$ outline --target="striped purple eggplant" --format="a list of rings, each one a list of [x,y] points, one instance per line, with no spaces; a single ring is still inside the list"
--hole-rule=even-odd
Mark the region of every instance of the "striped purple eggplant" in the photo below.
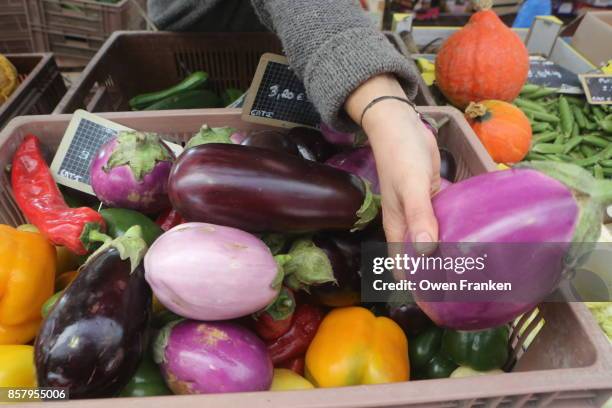
[[[528,311],[557,289],[566,267],[570,267],[592,247],[588,244],[598,241],[605,206],[612,202],[612,182],[594,179],[586,170],[570,164],[551,162],[531,162],[510,170],[483,174],[449,186],[433,198],[433,207],[439,223],[440,245],[437,253],[460,247],[451,243],[474,243],[485,244],[495,252],[493,256],[489,256],[483,276],[494,281],[513,283],[512,292],[501,301],[490,298],[461,301],[432,301],[424,290],[417,290],[414,294],[418,304],[433,321],[440,326],[463,330],[477,330],[501,325]],[[450,271],[442,279],[457,280],[456,272]],[[465,272],[462,279],[483,277]],[[519,251],[511,250],[511,245],[526,244]]]

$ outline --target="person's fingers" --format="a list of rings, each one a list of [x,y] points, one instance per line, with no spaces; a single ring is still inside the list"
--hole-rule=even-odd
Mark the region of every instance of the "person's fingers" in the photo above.
[[[412,178],[406,181],[407,185],[410,186],[408,193],[404,195],[403,200],[404,214],[407,226],[406,241],[415,243],[415,250],[420,253],[429,254],[435,250],[438,237],[438,224],[433,209],[431,201],[431,182],[426,178]]]

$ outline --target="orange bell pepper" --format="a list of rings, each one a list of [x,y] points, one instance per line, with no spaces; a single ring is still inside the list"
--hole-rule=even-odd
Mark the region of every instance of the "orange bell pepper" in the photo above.
[[[377,317],[367,309],[360,307],[347,307],[333,310],[323,320],[306,354],[306,378],[318,387],[332,387],[409,381],[408,341],[402,329],[391,319],[384,317]]]
[[[53,294],[56,265],[56,250],[41,234],[17,230],[7,225],[0,225],[0,344],[26,344],[35,337],[41,322],[41,306]]]

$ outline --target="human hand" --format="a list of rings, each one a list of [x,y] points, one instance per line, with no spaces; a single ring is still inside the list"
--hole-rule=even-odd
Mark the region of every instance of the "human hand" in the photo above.
[[[382,198],[383,222],[388,242],[416,242],[418,252],[430,253],[438,237],[438,228],[431,202],[431,195],[440,188],[440,156],[434,135],[420,120],[412,108],[401,101],[384,100],[371,107],[364,119],[364,129],[368,135],[375,157],[380,182]]]
[[[440,185],[440,158],[435,137],[427,127],[421,122],[413,108],[404,102],[393,99],[385,99],[371,106],[363,117],[362,126],[367,135],[374,153],[380,182],[382,198],[383,222],[388,242],[402,242],[407,241],[415,243],[417,251],[427,253],[432,251],[438,238],[438,227],[431,202],[431,195],[438,190]],[[358,122],[364,109],[371,101],[380,96],[396,96],[405,98],[406,96],[396,79],[389,75],[382,75],[370,79],[355,90],[348,99],[345,106],[347,113]]]

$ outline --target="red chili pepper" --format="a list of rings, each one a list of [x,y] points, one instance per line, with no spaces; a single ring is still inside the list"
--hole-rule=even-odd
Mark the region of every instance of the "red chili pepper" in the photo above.
[[[295,358],[294,358],[278,364],[275,368],[284,368],[289,369],[302,376],[304,376],[305,356],[300,356]]]
[[[292,325],[296,301],[293,293],[290,288],[283,287],[279,295],[273,304],[259,313],[253,315],[254,325],[254,330],[262,339],[271,341],[277,339],[289,331]]]
[[[90,233],[94,235],[105,228],[104,220],[100,214],[88,207],[76,208],[70,208],[65,202],[41,153],[38,138],[29,134],[18,148],[14,156],[12,166],[12,187],[17,204],[29,222],[37,227],[42,234],[54,244],[64,246],[78,255],[86,255],[95,244],[90,238]]]
[[[303,304],[298,306],[294,314],[293,323],[289,331],[277,339],[268,343],[268,351],[274,364],[279,364],[288,360],[304,355],[313,339],[324,316],[323,310],[316,306],[308,304]]]
[[[181,224],[185,222],[181,215],[175,210],[171,208],[167,210],[160,214],[156,221],[156,223],[160,226],[162,230],[167,231],[176,226]]]

